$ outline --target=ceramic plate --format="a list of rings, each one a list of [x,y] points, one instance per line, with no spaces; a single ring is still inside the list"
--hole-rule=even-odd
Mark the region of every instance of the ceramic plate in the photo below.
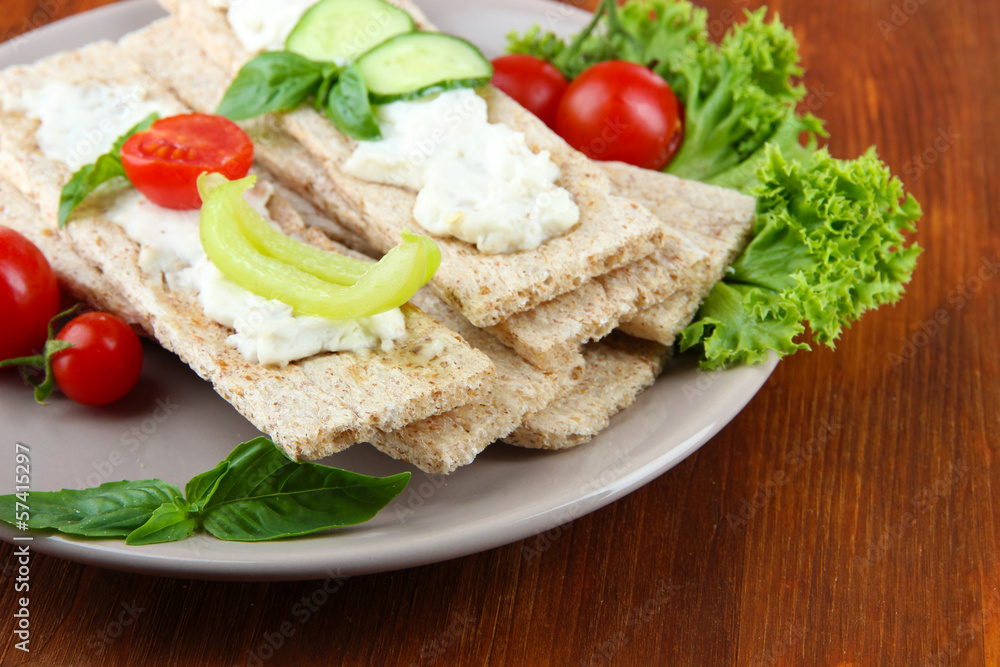
[[[74,561],[134,572],[209,579],[284,580],[344,576],[397,569],[441,561],[493,548],[551,529],[608,504],[664,473],[707,441],[737,414],[765,382],[777,362],[709,374],[699,371],[693,359],[681,358],[600,436],[585,446],[561,452],[529,451],[503,445],[492,446],[472,464],[448,476],[429,476],[361,444],[324,462],[367,474],[415,473],[408,488],[370,523],[304,538],[260,544],[226,543],[204,535],[165,545],[127,547],[123,541],[36,535],[32,549]],[[16,442],[30,448],[32,490],[90,487],[106,481],[157,477],[181,486],[193,475],[215,466],[236,445],[259,433],[177,358],[153,344],[146,344],[145,368],[138,388],[122,403],[105,409],[84,408],[59,397],[40,408],[14,373],[0,375],[0,459],[9,461],[1,469],[13,471]],[[522,30],[536,23],[564,33],[580,28],[587,15],[569,6],[538,0],[424,0],[420,4],[439,27],[477,43],[490,58],[501,53],[508,30]],[[57,50],[73,48],[101,38],[116,38],[163,15],[153,0],[132,0],[82,14],[0,45],[0,67],[34,60]],[[13,474],[0,480],[0,493],[13,493]],[[19,532],[0,523],[0,537],[9,542]]]

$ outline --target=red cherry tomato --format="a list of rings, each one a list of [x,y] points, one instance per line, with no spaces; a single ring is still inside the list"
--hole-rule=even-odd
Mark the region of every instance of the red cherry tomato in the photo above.
[[[588,68],[568,86],[558,107],[555,130],[571,145],[593,159],[606,161],[617,160],[650,169],[660,170],[668,163],[679,145],[674,137],[680,129],[680,105],[675,95],[665,80],[645,67],[627,61],[605,61]]]
[[[554,127],[556,112],[561,98],[568,85],[567,80],[559,70],[546,61],[533,56],[521,54],[500,56],[492,61],[494,71],[491,83],[511,97],[551,127]]]
[[[57,339],[72,342],[73,346],[54,355],[52,368],[56,383],[65,395],[75,402],[95,406],[104,405],[122,398],[138,381],[142,366],[142,348],[138,337],[131,327],[118,317],[106,313],[90,312],[75,317],[58,334]]]
[[[193,209],[201,207],[201,199],[197,189],[196,179],[203,171],[221,173],[231,180],[241,178],[247,174],[252,163],[254,151],[251,139],[239,126],[224,117],[202,114],[188,114],[165,118],[155,122],[148,130],[137,133],[126,141],[120,153],[126,175],[134,186],[155,204],[172,209]]]
[[[0,327],[0,360],[26,356],[41,351],[47,338],[47,323],[59,312],[60,298],[58,285],[54,274],[44,255],[29,239],[9,228],[0,226],[0,317],[3,323]]]

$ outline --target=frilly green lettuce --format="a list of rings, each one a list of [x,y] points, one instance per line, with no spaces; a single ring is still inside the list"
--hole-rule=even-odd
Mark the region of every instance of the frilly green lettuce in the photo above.
[[[899,299],[912,274],[920,248],[907,240],[921,214],[920,207],[872,150],[856,160],[837,160],[817,147],[817,137],[825,135],[821,119],[797,110],[807,91],[798,81],[802,74],[797,40],[778,18],[766,21],[766,9],[745,12],[745,22],[734,26],[717,45],[709,39],[706,12],[685,0],[629,0],[617,10],[613,0],[603,0],[590,25],[570,41],[534,27],[522,36],[510,34],[508,51],[544,57],[572,78],[597,61],[623,59],[649,66],[668,81],[685,108],[683,146],[665,170],[672,174],[746,192],[758,198],[758,213],[751,242],[704,301],[697,315],[681,336],[680,349],[701,347],[706,368],[766,360],[770,350],[782,355],[810,347],[809,340],[832,346],[844,328],[868,310]]]
[[[824,149],[817,152],[805,164],[785,159],[778,147],[769,147],[753,193],[759,198],[753,238],[722,281],[713,288],[692,324],[685,329],[680,345],[682,351],[700,344],[704,349],[703,367],[714,368],[740,362],[759,362],[766,358],[768,349],[784,354],[808,347],[803,322],[808,325],[812,340],[832,347],[844,329],[869,309],[898,301],[910,279],[921,249],[907,240],[922,212],[915,198],[904,193],[902,185],[878,159],[873,149],[858,159],[847,161],[834,159]]]

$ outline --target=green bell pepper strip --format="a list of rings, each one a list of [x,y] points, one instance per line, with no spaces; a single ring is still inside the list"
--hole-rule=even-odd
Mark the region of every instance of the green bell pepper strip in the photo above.
[[[403,230],[403,242],[389,251],[379,262],[371,264],[320,250],[294,240],[273,229],[243,198],[243,194],[254,185],[254,176],[231,182],[216,174],[202,174],[198,183],[203,202],[200,219],[200,236],[205,252],[222,273],[242,287],[265,298],[278,300],[291,306],[297,314],[337,319],[352,319],[374,315],[403,305],[433,276],[440,263],[440,250],[431,239]]]

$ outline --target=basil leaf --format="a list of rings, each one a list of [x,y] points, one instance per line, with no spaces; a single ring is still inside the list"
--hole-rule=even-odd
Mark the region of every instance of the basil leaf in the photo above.
[[[116,140],[111,151],[101,156],[92,164],[86,165],[75,173],[61,191],[58,221],[60,229],[64,226],[72,212],[100,185],[116,177],[126,176],[120,157],[120,151],[125,142],[135,133],[146,130],[160,117],[154,112],[137,124]]]
[[[118,176],[126,176],[120,160],[107,153],[99,157],[95,163],[86,165],[76,172],[61,191],[58,221],[60,228],[64,226],[70,215],[98,186]]]
[[[245,64],[228,88],[216,112],[234,121],[250,119],[266,113],[291,110],[297,107],[309,96],[316,93],[324,79],[324,75],[330,66],[323,63],[317,63],[292,52],[279,51],[262,53]]]
[[[325,529],[364,522],[370,519],[404,489],[410,477],[409,472],[382,478],[370,477],[317,464],[292,461],[265,438],[258,438],[238,446],[226,460],[230,462],[229,472],[223,477],[203,511],[204,528],[219,539],[241,541],[263,541],[306,534]]]
[[[126,541],[126,545],[142,545],[178,541],[189,537],[200,527],[201,521],[197,513],[191,511],[191,504],[179,497],[170,503],[165,503],[155,510],[148,521],[128,534]]]
[[[322,112],[334,86],[338,82],[339,74],[332,75],[324,77],[315,95],[314,102],[314,107],[317,112]]]
[[[223,460],[216,468],[200,474],[189,480],[185,488],[185,497],[195,511],[199,511],[208,502],[232,464],[227,460]]]
[[[260,541],[307,534],[320,530],[368,521],[405,488],[410,476],[409,472],[383,478],[369,477],[313,463],[293,462],[269,440],[263,437],[241,444],[215,468],[196,476],[186,485],[187,500],[175,486],[159,480],[108,482],[95,488],[80,490],[67,489],[57,492],[32,492],[28,502],[14,494],[0,497],[0,520],[23,529],[50,529],[83,536],[125,538],[128,545],[152,544],[185,539],[203,526],[221,540]]]
[[[376,140],[381,138],[380,129],[369,100],[369,94],[362,75],[355,65],[351,65],[342,71],[324,106],[325,113],[339,131],[356,139],[363,140]]]
[[[125,537],[148,521],[157,508],[181,495],[175,486],[157,479],[151,480],[108,482],[94,488],[80,490],[66,489],[56,492],[31,492],[28,504],[30,508],[27,526],[33,529],[52,529],[65,533],[93,537]],[[0,520],[13,524],[17,523],[17,496],[11,495],[0,496]]]

